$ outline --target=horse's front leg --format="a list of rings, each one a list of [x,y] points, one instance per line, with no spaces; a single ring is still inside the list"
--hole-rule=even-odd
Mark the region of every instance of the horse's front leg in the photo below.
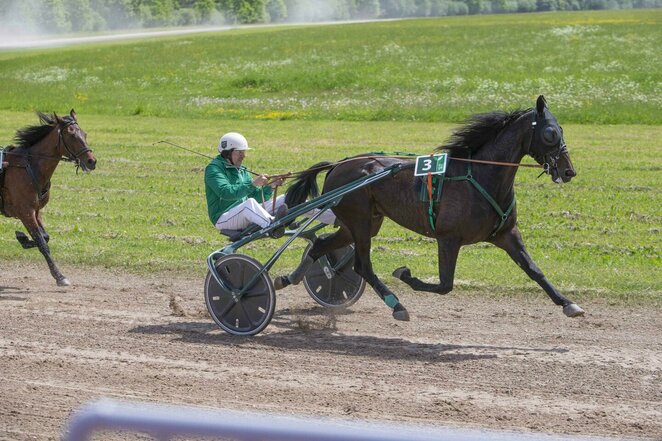
[[[17,240],[21,245],[24,249],[28,249],[36,247],[37,243],[33,240],[29,239],[27,235],[20,231],[15,231],[15,236]],[[37,223],[40,231],[47,244],[49,241],[50,237],[46,231],[43,222],[41,218],[40,212],[37,212],[36,217]]]
[[[26,234],[20,231],[15,231],[15,236],[17,240],[21,245],[24,249],[28,249],[36,247],[37,243],[29,238]],[[40,227],[39,230],[43,237],[46,243],[48,243],[50,238],[48,234],[43,227]]]
[[[454,278],[454,274],[459,251],[461,246],[459,241],[444,239],[437,237],[438,252],[439,284],[435,284],[424,282],[412,275],[410,269],[405,266],[395,269],[392,274],[397,278],[403,281],[413,289],[417,291],[421,291],[432,292],[440,294],[448,294],[453,288]]]
[[[566,316],[571,317],[575,317],[584,315],[584,310],[570,300],[565,297],[548,281],[543,273],[532,260],[525,248],[519,230],[515,227],[511,230],[497,235],[491,242],[495,245],[505,250],[509,255],[525,272],[529,277],[540,285],[556,305],[563,306],[563,311]]]
[[[61,273],[51,256],[49,247],[44,235],[44,231],[38,223],[35,216],[30,217],[27,221],[22,219],[24,225],[31,236],[33,241],[36,245],[46,260],[51,274],[55,279],[58,286],[67,286],[71,285],[70,281]]]
[[[46,232],[44,223],[43,222],[41,215],[41,211],[36,212],[36,217],[38,225],[46,243],[48,243],[50,239],[50,235]]]

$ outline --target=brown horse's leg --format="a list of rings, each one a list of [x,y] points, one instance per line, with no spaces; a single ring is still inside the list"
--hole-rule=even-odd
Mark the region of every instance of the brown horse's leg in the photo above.
[[[571,317],[575,317],[584,315],[584,310],[570,300],[561,295],[551,283],[546,278],[543,273],[532,260],[525,248],[519,231],[515,226],[512,230],[500,234],[491,241],[497,246],[505,250],[509,255],[526,273],[529,277],[540,285],[556,305],[563,306],[563,311],[566,316]]]
[[[51,274],[55,279],[58,286],[68,286],[71,284],[67,278],[62,274],[54,262],[51,256],[49,247],[42,233],[42,230],[35,217],[33,216],[27,220],[21,219],[25,227],[30,234],[33,240],[44,257],[49,267]]]
[[[47,244],[49,242],[50,238],[49,234],[46,232],[44,224],[41,215],[41,211],[37,211],[36,216],[37,222],[39,226],[41,232]]]
[[[30,240],[26,234],[20,231],[15,231],[15,236],[17,240],[21,245],[24,249],[28,249],[32,248],[37,247],[37,243],[33,240]],[[44,227],[43,222],[41,218],[40,212],[37,212],[36,217],[37,222],[39,230],[44,238],[47,244],[50,238]]]
[[[437,238],[438,249],[439,284],[426,283],[411,275],[411,271],[405,266],[399,268],[393,271],[393,275],[407,284],[413,289],[417,291],[421,291],[432,292],[440,294],[447,294],[453,289],[454,275],[458,255],[460,249],[460,245],[459,241]]]

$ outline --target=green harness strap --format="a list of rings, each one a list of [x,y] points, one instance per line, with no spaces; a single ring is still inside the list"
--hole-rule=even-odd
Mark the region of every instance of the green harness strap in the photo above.
[[[443,189],[444,177],[442,174],[442,179],[438,179],[438,175],[432,175],[431,180],[431,185],[422,185],[422,190],[426,195],[429,202],[428,211],[428,218],[433,232],[435,228],[436,221],[434,213],[434,202],[436,201],[440,203]]]
[[[450,177],[444,177],[444,180],[453,181],[469,181],[490,204],[500,217],[500,223],[491,234],[491,238],[498,233],[505,223],[510,215],[516,204],[516,200],[514,196],[512,201],[506,211],[504,212],[499,205],[494,199],[472,176],[472,167],[469,161],[467,168],[467,174],[462,176]]]
[[[444,181],[469,181],[489,203],[500,217],[500,222],[490,236],[496,235],[501,229],[512,212],[516,204],[516,200],[514,196],[512,201],[506,211],[504,212],[499,205],[494,199],[472,176],[472,163],[468,162],[466,175],[453,177],[448,177],[443,174],[439,180],[437,175],[432,175],[432,194],[426,189],[427,185],[422,185],[421,192],[421,196],[427,194],[429,199],[428,218],[433,232],[435,229],[436,221],[434,213],[434,201],[440,202],[442,198]],[[378,155],[417,156],[416,154],[401,152],[387,152],[382,151],[378,152],[368,152],[372,155]]]

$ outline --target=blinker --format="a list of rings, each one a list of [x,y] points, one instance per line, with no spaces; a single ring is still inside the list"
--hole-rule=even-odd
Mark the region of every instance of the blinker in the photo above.
[[[542,134],[542,138],[543,142],[546,146],[553,147],[557,145],[559,141],[560,137],[559,130],[555,127],[549,125],[543,128]]]

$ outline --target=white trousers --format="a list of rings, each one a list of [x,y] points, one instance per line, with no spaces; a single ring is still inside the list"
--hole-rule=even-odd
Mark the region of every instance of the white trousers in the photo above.
[[[250,198],[222,214],[219,218],[215,226],[219,230],[225,229],[230,230],[242,230],[252,223],[256,224],[263,228],[269,225],[274,219],[273,215],[285,201],[285,196],[281,195],[276,200],[275,208],[271,199],[265,202],[264,206],[252,198]],[[327,210],[318,217],[319,222],[334,225],[336,218],[331,210]],[[303,214],[305,216],[311,216],[319,212],[319,209],[314,209]]]

